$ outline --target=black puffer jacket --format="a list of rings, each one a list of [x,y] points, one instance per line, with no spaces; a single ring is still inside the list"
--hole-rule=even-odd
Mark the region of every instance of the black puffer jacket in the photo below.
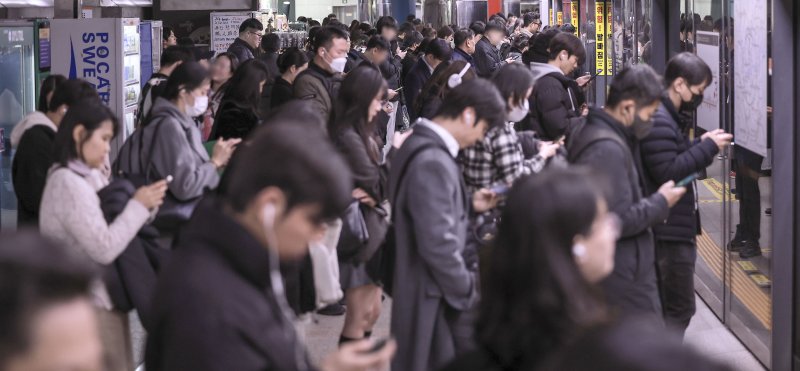
[[[530,128],[537,132],[543,140],[552,141],[567,133],[580,117],[580,108],[573,80],[559,72],[551,72],[541,77],[536,81],[531,100]]]
[[[645,176],[646,190],[650,193],[656,192],[660,185],[670,180],[677,182],[694,173],[702,171],[712,163],[719,149],[712,139],[689,141],[684,134],[688,125],[682,121],[676,109],[668,98],[662,98],[662,105],[654,115],[654,125],[652,131],[641,143],[641,155]],[[690,184],[685,195],[671,210],[668,220],[664,223],[654,226],[654,233],[657,240],[693,242],[699,231],[699,217],[696,210],[696,202],[694,186]]]

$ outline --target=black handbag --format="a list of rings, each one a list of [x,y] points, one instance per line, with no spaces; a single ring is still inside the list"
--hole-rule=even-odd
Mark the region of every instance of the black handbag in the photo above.
[[[347,208],[341,217],[342,221],[342,228],[339,240],[337,246],[337,253],[340,260],[348,260],[353,258],[358,254],[362,247],[369,239],[369,234],[366,221],[359,201],[354,200]]]
[[[195,208],[200,201],[201,197],[197,197],[189,200],[179,200],[168,190],[165,196],[163,204],[160,206],[155,218],[151,224],[159,231],[169,233],[175,232],[178,228],[189,220]],[[143,186],[151,184],[156,179],[163,179],[164,177],[154,173],[153,164],[152,160],[155,146],[155,138],[164,120],[157,122],[147,155],[147,166],[144,166],[144,161],[142,156],[144,144],[144,127],[139,129],[139,146],[138,150],[139,160],[139,172],[135,174],[120,173],[118,175],[131,181],[137,188]],[[132,170],[132,155],[129,154],[128,158],[129,164],[128,168]],[[127,141],[126,146],[132,145],[132,141]]]

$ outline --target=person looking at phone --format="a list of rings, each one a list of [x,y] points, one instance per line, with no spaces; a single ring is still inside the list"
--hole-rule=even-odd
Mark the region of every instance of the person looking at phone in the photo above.
[[[499,50],[498,46],[502,44],[505,39],[506,31],[502,23],[495,20],[487,23],[483,33],[483,37],[476,43],[476,50],[474,54],[476,69],[479,77],[489,78],[504,64],[512,63],[514,60],[510,58],[503,60]]]
[[[99,264],[109,265],[122,253],[158,207],[162,205],[168,185],[162,180],[138,189],[128,201],[123,210],[111,223],[106,221],[97,192],[108,184],[108,179],[100,173],[100,168],[104,166],[110,149],[110,143],[121,127],[112,111],[96,98],[73,103],[61,121],[55,140],[55,166],[50,170],[41,200],[40,219],[40,228],[42,235],[63,243],[66,248]],[[92,294],[100,320],[101,334],[110,362],[110,370],[132,369],[132,352],[125,345],[130,344],[127,312],[114,311],[108,291],[101,282],[96,282]]]
[[[622,70],[612,79],[605,108],[591,108],[584,125],[576,128],[568,142],[567,150],[572,163],[589,166],[600,176],[597,182],[607,182],[606,200],[610,210],[619,216],[622,223],[622,232],[617,243],[614,272],[601,283],[609,304],[623,316],[645,314],[661,317],[662,311],[656,276],[655,247],[651,228],[667,219],[670,207],[674,206],[686,192],[685,188],[676,186],[672,180],[667,181],[651,195],[640,185],[644,183],[645,171],[634,156],[638,153],[639,142],[648,135],[652,125],[652,117],[659,107],[662,93],[661,80],[652,68],[646,65],[636,65]]]
[[[588,83],[590,76],[583,76],[577,82],[570,77],[573,71],[585,62],[586,52],[582,43],[576,36],[562,32],[553,31],[542,34],[538,38],[552,37],[547,48],[548,58],[547,63],[533,63],[532,68],[536,85],[532,100],[533,111],[528,125],[544,140],[552,141],[559,137],[568,133],[571,127],[575,126],[583,114],[579,97],[582,93],[578,87],[584,86]],[[537,41],[533,44],[534,54],[542,54],[537,50],[545,47]]]
[[[677,55],[668,62],[664,78],[664,93],[661,99],[661,106],[653,116],[653,129],[641,142],[641,154],[647,188],[654,191],[660,184],[671,180],[678,181],[694,173],[700,172],[712,164],[716,155],[731,143],[732,136],[719,129],[710,131],[692,141],[685,135],[693,124],[681,113],[693,113],[703,102],[703,92],[712,81],[712,71],[704,61],[692,53],[685,52]],[[696,236],[700,231],[699,219],[694,183],[686,185],[687,192],[670,211],[667,222],[656,225],[653,229],[656,245],[656,256],[658,267],[658,276],[665,321],[678,332],[684,333],[695,311],[694,270],[696,255]]]
[[[261,126],[254,132],[249,145],[241,148],[224,175],[218,193],[204,199],[182,231],[181,238],[168,264],[162,269],[153,302],[154,326],[148,334],[145,361],[147,370],[286,370],[361,371],[386,369],[396,347],[393,341],[370,353],[376,344],[371,340],[361,340],[346,344],[326,357],[317,368],[312,364],[292,322],[293,314],[287,302],[279,268],[280,262],[300,261],[308,254],[309,244],[314,243],[324,234],[326,222],[340,216],[352,199],[353,183],[350,170],[325,133],[314,124],[299,120],[276,119]]]

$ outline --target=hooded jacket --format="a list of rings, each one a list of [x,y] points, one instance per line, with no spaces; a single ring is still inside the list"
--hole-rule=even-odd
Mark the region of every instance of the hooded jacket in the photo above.
[[[45,113],[37,111],[34,111],[25,116],[14,128],[11,133],[10,137],[12,148],[17,148],[24,133],[29,129],[35,126],[40,125],[48,127],[53,131],[57,131],[56,125],[47,117]]]
[[[12,164],[12,177],[15,193],[19,203],[18,208],[17,220],[19,225],[38,226],[40,205],[47,178],[48,171],[55,161],[54,145],[57,127],[47,116],[40,112],[33,112],[25,117],[12,131],[12,146],[17,148]],[[15,143],[15,133],[17,138]]]
[[[522,128],[536,131],[543,140],[555,140],[568,132],[570,128],[576,125],[576,121],[580,118],[580,105],[573,85],[574,81],[564,75],[560,69],[545,63],[532,63],[531,67],[534,77],[535,88],[530,98],[531,113],[527,122],[523,124]]]

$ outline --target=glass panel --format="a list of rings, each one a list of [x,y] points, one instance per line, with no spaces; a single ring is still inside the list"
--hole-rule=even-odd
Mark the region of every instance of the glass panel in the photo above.
[[[13,189],[11,174],[11,167],[13,156],[13,150],[10,144],[10,134],[16,124],[21,120],[23,116],[35,109],[35,84],[33,27],[0,27],[0,76],[4,76],[0,81],[0,126],[4,139],[0,146],[3,150],[0,156],[0,220],[3,229],[12,229],[16,227],[16,216],[17,202]]]

